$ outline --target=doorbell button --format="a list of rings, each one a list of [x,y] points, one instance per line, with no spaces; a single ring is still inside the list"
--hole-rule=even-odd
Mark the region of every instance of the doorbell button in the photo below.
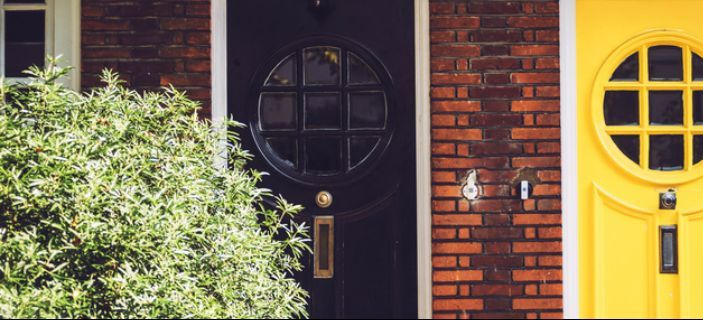
[[[525,200],[529,199],[530,196],[532,191],[532,187],[528,181],[526,180],[522,180],[519,187],[520,196],[521,200]]]

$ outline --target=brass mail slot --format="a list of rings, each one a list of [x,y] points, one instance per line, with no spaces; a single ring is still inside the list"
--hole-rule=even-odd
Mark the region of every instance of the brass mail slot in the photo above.
[[[314,218],[314,278],[326,279],[334,277],[334,216],[318,216]]]

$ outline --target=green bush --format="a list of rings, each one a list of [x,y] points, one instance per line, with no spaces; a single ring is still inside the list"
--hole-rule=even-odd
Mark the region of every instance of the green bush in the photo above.
[[[196,116],[198,104],[188,99],[184,93],[167,87],[160,93],[138,93],[123,87],[115,74],[105,71],[102,77],[107,86],[79,94],[55,82],[67,72],[50,61],[47,69],[31,69],[31,83],[20,85],[2,85],[0,108],[0,318],[65,317],[159,318],[163,317],[220,318],[304,317],[307,294],[290,275],[303,267],[298,259],[308,248],[307,226],[293,223],[291,218],[302,209],[256,186],[264,174],[244,168],[251,156],[240,148],[236,135]],[[213,164],[226,143],[229,170]],[[227,127],[239,126],[232,121],[227,121]]]

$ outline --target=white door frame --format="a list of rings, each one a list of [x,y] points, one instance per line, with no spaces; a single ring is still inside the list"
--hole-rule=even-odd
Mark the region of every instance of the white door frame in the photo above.
[[[432,296],[431,231],[431,178],[430,113],[430,48],[429,25],[429,0],[413,0],[415,10],[415,31],[416,113],[416,153],[417,221],[418,318],[432,318]],[[227,116],[227,19],[226,0],[211,0],[211,63],[212,121],[220,124]]]
[[[579,248],[578,241],[579,237],[578,218],[578,154],[577,91],[576,38],[576,0],[561,0],[559,12],[560,34],[559,40],[560,50],[560,94],[561,106],[560,110],[561,124],[561,169],[562,211],[563,293],[564,318],[579,318]]]

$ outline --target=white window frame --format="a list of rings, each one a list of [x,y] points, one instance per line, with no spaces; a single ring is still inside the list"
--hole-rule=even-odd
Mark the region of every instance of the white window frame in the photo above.
[[[59,63],[63,66],[71,66],[75,68],[69,73],[67,78],[60,80],[63,84],[75,90],[80,89],[80,0],[48,0],[43,4],[5,4],[4,0],[0,0],[0,36],[0,76],[4,76],[5,63],[5,11],[25,11],[29,10],[40,11],[45,11],[45,55],[56,56],[61,56]],[[26,78],[18,77],[6,78],[8,82],[21,82],[26,80]]]

